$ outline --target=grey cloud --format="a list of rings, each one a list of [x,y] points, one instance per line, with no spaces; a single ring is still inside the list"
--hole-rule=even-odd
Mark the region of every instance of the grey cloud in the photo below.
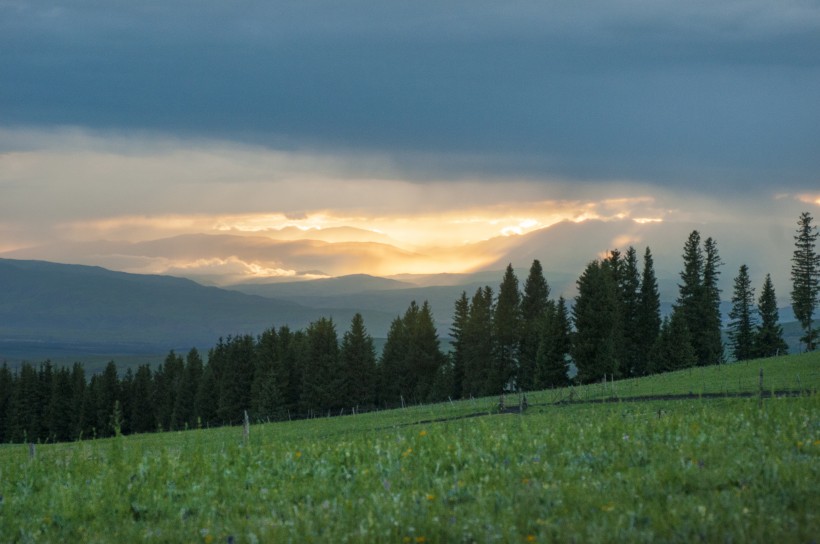
[[[816,2],[475,2],[280,2],[238,1],[116,2],[83,1],[69,4],[0,3],[0,70],[12,84],[0,85],[0,117],[7,126],[77,125],[100,129],[153,130],[184,136],[226,138],[281,148],[299,148],[388,154],[413,177],[437,179],[470,175],[539,177],[548,174],[577,179],[625,178],[711,188],[720,182],[731,188],[768,185],[774,180],[791,187],[811,187],[817,183],[820,125],[820,5]]]

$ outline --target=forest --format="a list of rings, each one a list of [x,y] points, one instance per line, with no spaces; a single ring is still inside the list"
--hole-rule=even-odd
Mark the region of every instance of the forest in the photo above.
[[[101,373],[87,376],[82,363],[60,368],[48,361],[35,365],[27,362],[12,371],[6,363],[0,369],[0,442],[46,442],[237,424],[247,413],[252,421],[270,421],[335,415],[423,403],[531,391],[637,376],[786,353],[771,276],[767,274],[757,298],[746,265],[741,266],[734,281],[727,347],[723,343],[718,282],[722,264],[716,242],[694,230],[684,244],[678,296],[670,315],[662,316],[652,253],[648,246],[640,259],[634,246],[590,262],[577,280],[577,294],[571,302],[552,296],[541,263],[534,259],[522,287],[510,263],[496,291],[488,284],[470,296],[465,292],[455,301],[449,338],[442,347],[430,304],[411,302],[405,313],[393,320],[381,354],[377,353],[361,314],[356,315],[340,338],[336,322],[321,317],[303,330],[271,327],[258,335],[242,334],[220,338],[204,357],[195,347],[183,356],[172,351],[156,368],[146,365],[120,373],[112,360]],[[814,312],[820,292],[820,256],[816,251],[818,232],[809,213],[800,216],[792,262],[792,303],[805,334],[802,340],[809,351],[815,348]]]

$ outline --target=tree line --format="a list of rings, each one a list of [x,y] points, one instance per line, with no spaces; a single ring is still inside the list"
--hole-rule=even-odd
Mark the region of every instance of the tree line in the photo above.
[[[204,360],[195,347],[184,357],[172,351],[155,370],[146,364],[120,374],[112,361],[102,373],[87,377],[81,362],[69,367],[24,363],[13,373],[5,363],[0,369],[0,442],[51,441],[222,425],[238,423],[246,410],[254,421],[308,417],[498,394],[509,391],[529,391],[612,378],[636,377],[698,365],[718,364],[724,361],[718,281],[722,264],[715,241],[694,230],[685,242],[677,298],[669,315],[662,317],[652,251],[647,247],[640,262],[636,248],[610,251],[605,258],[590,261],[576,282],[577,294],[570,305],[563,297],[554,298],[539,260],[533,261],[522,288],[510,263],[496,291],[488,284],[469,296],[465,290],[455,302],[448,351],[442,349],[430,304],[411,302],[404,314],[393,319],[380,356],[360,314],[356,314],[340,339],[334,320],[322,317],[303,330],[271,328],[257,336],[241,335],[220,338]],[[771,356],[785,351],[771,277],[767,274],[756,306],[747,267],[743,264],[735,280],[728,332],[730,348],[734,359]],[[812,317],[820,289],[820,260],[814,250],[818,234],[807,213],[800,220],[792,271],[793,299],[797,318]],[[816,333],[809,324],[803,341],[813,350]]]

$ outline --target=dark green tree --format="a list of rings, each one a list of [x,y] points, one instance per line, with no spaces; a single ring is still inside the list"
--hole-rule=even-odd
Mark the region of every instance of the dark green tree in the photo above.
[[[66,366],[55,370],[51,393],[47,411],[48,417],[48,438],[54,441],[67,441],[74,438],[72,426],[73,388],[71,377],[71,372]]]
[[[112,436],[114,432],[111,419],[114,412],[115,404],[120,403],[120,387],[118,373],[116,365],[114,361],[110,361],[106,366],[103,372],[95,377],[97,387],[95,388],[96,420],[95,426],[98,437],[108,436]]]
[[[650,369],[652,373],[659,373],[687,368],[695,366],[697,362],[697,356],[692,344],[690,333],[683,314],[677,307],[669,317],[663,320],[660,333],[651,352],[651,360]]]
[[[521,317],[522,321],[519,357],[518,385],[521,390],[528,391],[534,389],[536,382],[536,362],[543,332],[548,307],[550,290],[541,265],[538,260],[534,260],[529,271],[529,274],[525,282],[523,295],[521,299]]]
[[[494,311],[493,320],[496,353],[494,363],[490,371],[490,381],[489,388],[491,392],[498,393],[515,387],[515,380],[517,376],[522,329],[521,296],[519,289],[519,282],[510,263],[506,270],[499,288],[499,292]]]
[[[218,418],[223,423],[228,424],[241,422],[244,416],[244,412],[251,409],[251,394],[254,375],[255,341],[251,335],[240,335],[228,338],[225,344],[225,364],[219,384],[219,399]]]
[[[557,305],[550,300],[545,311],[545,317],[542,322],[542,328],[536,361],[535,380],[535,387],[539,389],[566,386],[569,382],[569,363],[568,359],[571,349],[571,328],[569,314],[564,297],[559,297]]]
[[[405,368],[408,338],[404,320],[400,317],[396,317],[391,323],[379,363],[379,374],[380,384],[378,398],[379,403],[386,406],[393,406],[400,402],[401,398],[405,397],[409,398],[409,384],[407,380],[407,372]]]
[[[721,301],[720,290],[718,286],[719,268],[723,263],[718,253],[716,241],[710,237],[704,243],[704,251],[705,257],[703,279],[703,302],[701,308],[702,315],[701,322],[702,327],[699,331],[700,337],[695,339],[696,352],[698,353],[698,364],[703,365],[723,363],[724,358],[724,349],[721,332],[722,322],[720,307]]]
[[[804,332],[801,342],[805,344],[807,351],[813,351],[816,347],[816,340],[818,332],[814,327],[814,315],[820,293],[820,256],[816,249],[817,241],[820,236],[816,226],[812,225],[813,218],[809,212],[803,212],[798,220],[798,229],[794,237],[795,243],[791,271],[792,287],[791,298],[793,310]]]
[[[197,348],[192,348],[186,356],[181,376],[177,383],[173,409],[172,428],[180,429],[195,428],[197,423],[197,415],[195,411],[196,396],[204,369],[204,364]]]
[[[755,357],[770,357],[788,353],[788,346],[783,338],[783,330],[779,323],[779,315],[775,291],[770,274],[767,274],[758,301],[758,314],[760,319],[755,336]]]
[[[158,426],[156,416],[152,403],[154,382],[150,365],[144,364],[138,367],[134,375],[134,379],[132,384],[130,424],[131,431],[134,433],[144,433],[155,432]]]
[[[734,359],[738,361],[747,360],[753,358],[755,354],[755,342],[754,289],[751,285],[747,264],[742,264],[734,281],[732,301],[732,308],[729,315],[728,335]]]
[[[0,444],[9,442],[8,429],[9,407],[12,394],[13,380],[13,375],[5,361],[0,369]]]
[[[463,397],[482,396],[496,393],[490,380],[490,372],[493,365],[494,358],[493,301],[493,291],[491,287],[478,288],[471,300],[468,320],[464,335],[465,340],[464,345],[465,371],[463,383]]]
[[[462,398],[465,369],[465,336],[469,318],[470,302],[466,295],[466,291],[462,291],[461,296],[456,300],[452,324],[450,330],[452,349],[450,353],[450,359],[452,371],[452,383],[451,396],[456,399]]]
[[[572,314],[575,327],[573,338],[572,356],[578,370],[577,379],[582,383],[596,382],[605,376],[620,375],[618,355],[622,338],[621,317],[621,309],[616,278],[610,261],[595,261],[589,263],[577,282],[578,294],[575,298]]]
[[[375,390],[377,373],[376,364],[376,353],[372,336],[367,332],[362,315],[356,312],[351,322],[350,328],[343,336],[340,354],[342,379],[341,390],[342,401],[349,407],[368,407],[375,403]]]
[[[641,322],[641,299],[640,295],[641,281],[636,250],[630,245],[621,264],[618,277],[622,310],[623,343],[621,358],[622,375],[628,377],[641,375],[643,363],[642,352],[643,348]]]
[[[303,410],[317,412],[321,414],[328,410],[337,410],[344,405],[339,393],[341,385],[338,336],[332,319],[322,317],[317,321],[311,323],[307,330],[307,351],[304,370],[301,401],[303,406]]]
[[[658,285],[654,269],[654,263],[650,248],[647,247],[644,254],[642,275],[638,301],[637,328],[638,328],[635,366],[633,370],[634,375],[641,376],[648,374],[650,370],[650,357],[652,348],[660,333],[661,326],[660,299]]]

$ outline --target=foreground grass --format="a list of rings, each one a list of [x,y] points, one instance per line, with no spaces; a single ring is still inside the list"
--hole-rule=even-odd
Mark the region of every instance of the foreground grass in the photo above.
[[[0,446],[0,542],[109,542],[113,541],[186,542],[583,542],[688,542],[696,540],[747,542],[809,542],[820,534],[817,506],[820,502],[820,398],[814,395],[795,398],[683,400],[598,405],[534,406],[523,415],[506,414],[412,425],[408,423],[469,409],[470,402],[329,419],[252,426],[249,444],[242,445],[242,429],[232,428],[136,436],[38,447],[34,460],[23,445]]]

